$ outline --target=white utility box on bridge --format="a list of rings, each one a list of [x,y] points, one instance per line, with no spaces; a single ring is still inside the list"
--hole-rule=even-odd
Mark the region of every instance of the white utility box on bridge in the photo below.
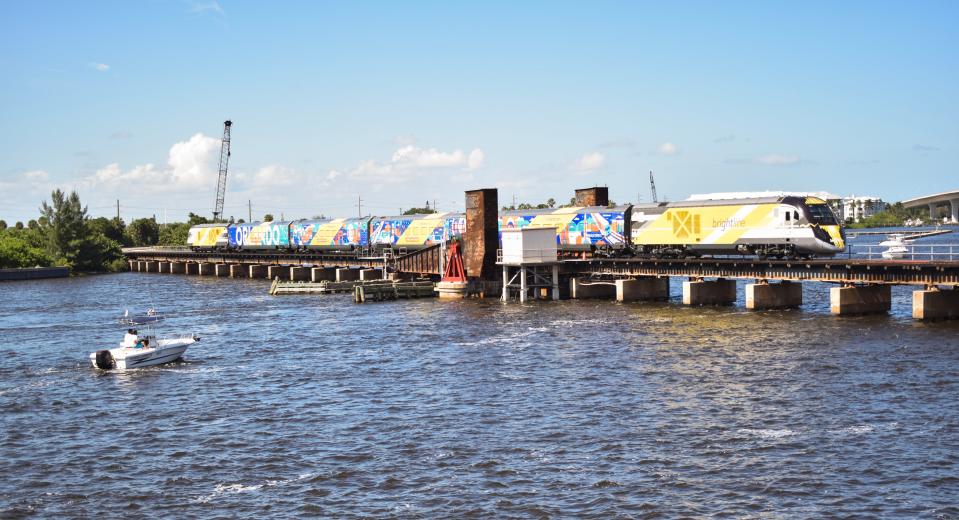
[[[502,258],[501,263],[507,265],[516,265],[554,263],[557,261],[557,250],[556,229],[552,227],[528,227],[524,228],[502,229]]]
[[[547,292],[551,292],[552,299],[559,300],[559,284],[558,279],[559,265],[557,261],[557,230],[553,227],[529,227],[518,229],[503,229],[501,235],[501,249],[498,262],[503,268],[503,288],[502,301],[509,301],[511,290],[518,291],[520,302],[525,302],[531,289],[536,297],[542,296]],[[510,271],[511,267],[518,271],[512,277]]]

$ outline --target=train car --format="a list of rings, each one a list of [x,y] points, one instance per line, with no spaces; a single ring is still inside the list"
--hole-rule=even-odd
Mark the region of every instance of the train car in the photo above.
[[[680,256],[710,254],[735,254],[768,257],[832,256],[843,251],[845,247],[845,236],[843,228],[824,200],[813,197],[781,196],[751,198],[692,200],[634,207],[632,214],[632,242],[635,251],[656,256]]]
[[[292,222],[290,228],[291,248],[315,251],[350,251],[367,247],[369,243],[369,228],[371,217],[363,217],[359,218],[344,218],[324,220],[306,220]]]
[[[552,227],[557,229],[557,248],[562,251],[590,251],[598,249],[625,250],[630,246],[630,227],[632,223],[632,205],[611,207],[572,207],[553,209],[513,210],[504,211],[499,214],[499,225],[500,233],[505,229],[532,227]]]
[[[231,224],[228,229],[228,248],[238,250],[257,250],[290,249],[290,222],[274,222],[259,222],[235,224]]]
[[[192,226],[188,232],[187,244],[193,251],[212,251],[226,248],[229,242],[227,233],[228,225],[224,223],[218,223],[214,224],[203,224]]]
[[[374,248],[394,247],[412,249],[421,249],[462,235],[465,231],[465,215],[452,213],[435,213],[384,217],[375,217],[371,220],[369,233],[370,243]]]

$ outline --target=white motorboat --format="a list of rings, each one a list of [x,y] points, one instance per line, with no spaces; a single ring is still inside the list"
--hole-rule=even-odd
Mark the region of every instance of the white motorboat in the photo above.
[[[908,244],[911,242],[905,238],[906,234],[897,233],[888,235],[888,239],[879,243],[879,246],[888,248],[880,253],[883,259],[900,259],[905,257],[910,251]]]
[[[93,352],[89,356],[94,367],[105,370],[114,369],[122,370],[152,366],[171,362],[181,358],[189,346],[197,342],[200,338],[194,335],[183,337],[158,339],[154,336],[134,336],[132,343],[129,339],[116,348]]]
[[[130,314],[129,310],[125,311],[124,315],[120,318],[119,323],[123,325],[143,325],[152,323],[165,319],[162,315],[158,314],[155,309],[150,308],[146,314],[140,315]]]

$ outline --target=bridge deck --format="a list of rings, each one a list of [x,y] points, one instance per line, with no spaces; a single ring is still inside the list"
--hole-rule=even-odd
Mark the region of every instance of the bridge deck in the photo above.
[[[783,260],[760,260],[752,258],[707,258],[685,259],[615,258],[567,259],[560,262],[562,271],[571,274],[601,274],[619,276],[669,276],[835,282],[840,283],[874,283],[916,285],[959,285],[959,261],[895,260],[877,260],[836,257],[838,258],[795,261]],[[128,259],[173,262],[243,263],[271,265],[291,265],[381,267],[388,262],[392,262],[397,271],[424,274],[439,274],[439,246],[417,251],[390,260],[382,256],[365,256],[344,254],[298,253],[275,251],[250,251],[198,252],[183,248],[125,248],[124,253]]]
[[[875,260],[840,258],[796,261],[744,259],[739,258],[657,259],[628,258],[624,259],[602,259],[568,260],[562,263],[570,272],[583,273],[640,276],[679,276],[713,278],[711,277],[848,283],[874,283],[920,285],[959,285],[959,261],[883,260]]]

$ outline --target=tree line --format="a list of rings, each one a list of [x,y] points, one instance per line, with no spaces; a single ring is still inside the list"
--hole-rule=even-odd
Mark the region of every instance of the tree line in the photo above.
[[[189,228],[194,225],[210,222],[206,218],[190,213],[188,222],[182,223],[160,224],[153,218],[134,219],[128,224],[120,218],[90,217],[75,191],[67,194],[58,189],[51,193],[50,202],[44,201],[40,207],[38,219],[10,224],[0,219],[0,268],[67,266],[74,272],[102,272],[123,270],[126,266],[121,247],[161,245],[186,245]]]

